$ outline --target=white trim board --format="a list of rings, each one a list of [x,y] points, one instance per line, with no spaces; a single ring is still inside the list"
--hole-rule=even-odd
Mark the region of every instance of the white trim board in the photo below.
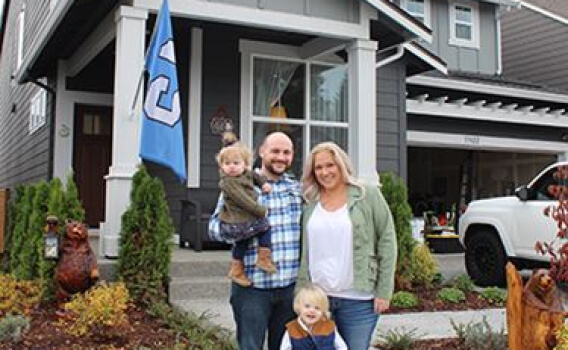
[[[414,131],[407,131],[407,146],[448,148],[457,149],[479,150],[490,151],[506,151],[530,153],[565,154],[568,144],[560,142],[539,141],[511,138],[503,138],[479,135],[461,134],[455,134],[434,132]]]
[[[448,74],[448,69],[446,65],[433,58],[420,49],[417,43],[413,42],[403,44],[405,49],[406,49],[414,55],[429,65],[443,74],[446,75]]]
[[[462,105],[458,103],[449,103],[441,101],[424,101],[412,99],[407,99],[406,104],[407,114],[414,114],[453,118],[458,118],[472,120],[482,120],[495,122],[525,124],[543,126],[560,127],[568,127],[568,116],[550,114],[550,113],[541,114],[537,112],[525,112],[522,110],[514,110],[510,111],[505,108],[497,108],[493,109],[489,104],[488,107],[472,105]]]
[[[533,4],[529,3],[525,1],[521,1],[520,6],[528,9],[533,11],[550,18],[561,23],[565,25],[568,25],[568,19],[556,14],[549,11]]]
[[[411,84],[451,89],[462,91],[467,91],[497,95],[501,95],[536,100],[548,101],[558,103],[568,103],[568,95],[515,88],[500,86],[492,84],[486,84],[461,80],[444,78],[440,78],[424,76],[414,76],[407,79],[407,83]]]
[[[359,38],[366,39],[370,38],[369,21],[361,20],[368,23],[351,23],[333,20],[318,18],[262,9],[198,0],[170,0],[170,11],[173,16],[220,22],[271,29],[304,33],[319,36],[350,39],[351,38]],[[150,0],[133,0],[133,6],[147,9],[153,12],[158,12],[160,1]]]
[[[201,165],[200,161],[201,147],[202,92],[202,71],[203,49],[203,30],[200,28],[192,28],[190,33],[191,37],[189,83],[190,87],[189,92],[188,105],[188,124],[187,122],[188,131],[187,174],[188,174],[187,187],[192,188],[198,188],[200,185],[200,175]]]
[[[425,30],[410,19],[399,13],[390,6],[385,4],[382,0],[364,0],[378,10],[382,12],[391,18],[405,28],[420,38],[424,40],[429,43],[432,43],[433,39],[432,34]]]

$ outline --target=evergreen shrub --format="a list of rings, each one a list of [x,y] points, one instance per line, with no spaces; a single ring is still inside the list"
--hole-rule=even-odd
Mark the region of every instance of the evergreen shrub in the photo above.
[[[143,166],[134,174],[131,195],[131,201],[130,205],[123,215],[122,220],[119,254],[117,264],[117,275],[126,285],[134,301],[148,305],[159,301],[166,300],[166,290],[169,277],[169,269],[172,250],[172,238],[174,231],[163,185],[159,179],[151,177]]]
[[[397,237],[398,255],[395,278],[396,285],[396,289],[409,289],[414,278],[414,272],[412,261],[412,257],[413,251],[417,243],[412,234],[411,222],[412,216],[412,211],[407,199],[407,189],[401,178],[390,172],[380,173],[381,185],[381,190],[388,204],[393,217]]]

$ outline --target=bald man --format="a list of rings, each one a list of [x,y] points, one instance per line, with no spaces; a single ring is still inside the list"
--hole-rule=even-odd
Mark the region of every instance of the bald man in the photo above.
[[[295,318],[293,307],[293,294],[299,266],[300,219],[302,202],[299,182],[285,174],[292,164],[293,156],[293,144],[289,137],[281,132],[273,132],[265,138],[259,149],[259,153],[262,163],[260,170],[261,174],[267,177],[273,189],[268,193],[259,193],[259,203],[268,208],[268,217],[271,227],[272,258],[277,268],[277,273],[270,274],[256,267],[258,238],[252,239],[245,253],[244,262],[246,274],[252,282],[252,287],[244,287],[232,282],[230,300],[236,325],[239,350],[262,350],[267,331],[268,333],[268,350],[279,350],[281,340],[285,331],[285,324]],[[209,229],[211,237],[219,237],[219,224],[218,213],[223,204],[221,197],[209,223]]]

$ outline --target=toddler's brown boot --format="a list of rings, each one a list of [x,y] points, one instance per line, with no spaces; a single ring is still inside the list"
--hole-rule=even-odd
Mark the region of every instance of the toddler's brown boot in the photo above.
[[[258,250],[258,258],[256,264],[257,267],[266,272],[272,274],[276,272],[277,270],[271,258],[271,250],[268,248],[264,247],[260,247]]]
[[[229,272],[228,277],[233,281],[241,286],[245,287],[249,287],[252,283],[245,274],[244,265],[243,261],[239,260],[233,260],[231,264],[231,268]]]

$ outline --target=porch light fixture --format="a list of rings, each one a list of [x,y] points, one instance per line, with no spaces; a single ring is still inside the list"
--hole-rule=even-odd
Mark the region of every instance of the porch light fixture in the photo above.
[[[220,135],[226,131],[230,131],[234,130],[234,123],[232,119],[228,116],[224,107],[225,106],[220,106],[211,119],[210,126],[210,130],[213,135]]]
[[[58,233],[58,217],[51,215],[46,218],[46,222],[44,240],[44,258],[49,259],[55,260],[59,258],[59,241],[57,231]]]

